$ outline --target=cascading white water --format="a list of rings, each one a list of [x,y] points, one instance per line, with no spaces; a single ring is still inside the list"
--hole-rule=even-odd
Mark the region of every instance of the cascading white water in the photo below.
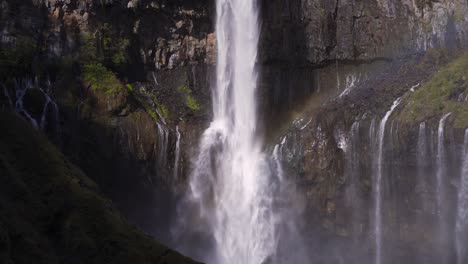
[[[283,167],[281,161],[282,150],[286,140],[286,137],[284,137],[281,142],[282,143],[278,144],[274,147],[273,154],[273,160],[275,163],[276,170],[279,180],[282,181],[284,180],[284,172]]]
[[[456,223],[456,240],[457,260],[457,264],[463,264],[468,261],[467,250],[466,251],[467,246],[468,220],[468,130],[466,128],[464,138],[464,146],[463,153],[461,174],[459,187],[458,194],[458,201]]]
[[[438,127],[437,150],[436,164],[437,168],[436,175],[436,180],[437,184],[436,189],[437,204],[438,226],[438,239],[442,246],[447,243],[449,223],[447,217],[448,214],[446,202],[446,172],[447,174],[446,165],[446,157],[444,140],[445,138],[445,125],[446,121],[451,114],[452,113],[447,113],[440,119]],[[440,256],[441,258],[440,263],[447,263],[448,259],[447,253]]]
[[[443,206],[443,200],[445,197],[444,179],[445,173],[445,158],[444,135],[444,131],[445,123],[447,119],[452,113],[447,113],[440,119],[438,129],[437,152],[437,171],[436,175],[437,185],[437,209],[439,216],[443,216],[441,211]]]
[[[158,143],[159,149],[158,164],[160,168],[164,168],[167,162],[167,150],[169,138],[169,132],[164,126],[157,122],[156,123],[158,130]]]
[[[346,76],[346,85],[343,91],[343,92],[337,97],[340,98],[349,94],[352,89],[356,86],[356,81],[357,83],[358,78],[355,74],[351,74],[351,75]]]
[[[382,186],[383,164],[383,149],[386,123],[393,112],[400,103],[401,101],[401,97],[395,100],[389,111],[385,115],[381,121],[379,126],[378,135],[378,148],[376,164],[376,173],[374,185],[375,205],[374,217],[375,233],[375,244],[376,248],[375,263],[377,264],[381,264],[382,258],[382,193]]]
[[[190,185],[192,199],[200,206],[202,216],[209,224],[210,232],[215,241],[214,263],[251,263],[256,264],[265,263],[275,252],[276,243],[272,205],[272,191],[269,187],[270,182],[267,162],[261,150],[261,142],[257,135],[257,115],[255,98],[257,77],[255,67],[259,34],[258,29],[258,12],[255,0],[217,0],[217,16],[216,25],[218,54],[216,87],[212,91],[214,119],[207,130],[203,134],[194,170],[191,176]]]
[[[37,121],[28,113],[24,107],[23,99],[27,92],[27,90],[32,88],[32,82],[29,80],[22,84],[18,81],[15,81],[15,86],[16,98],[15,109],[17,113],[22,113],[31,123],[35,128],[39,128]]]

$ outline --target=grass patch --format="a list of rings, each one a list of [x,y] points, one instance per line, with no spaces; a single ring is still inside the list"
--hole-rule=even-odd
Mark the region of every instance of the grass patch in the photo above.
[[[444,114],[450,112],[452,113],[452,119],[454,123],[454,127],[461,128],[468,127],[468,103],[458,100],[459,95],[463,94],[465,98],[468,94],[468,52],[466,52],[457,59],[435,74],[432,78],[416,91],[405,99],[405,107],[399,115],[399,119],[404,122],[421,122],[428,119],[434,118],[438,118]]]
[[[193,91],[186,86],[179,86],[178,89],[179,92],[183,93],[183,94],[185,98],[185,104],[189,109],[193,111],[197,111],[200,110],[200,106],[198,102],[194,96],[193,96]]]
[[[100,63],[91,63],[83,66],[83,81],[87,84],[91,86],[94,91],[102,91],[108,94],[112,94],[120,91],[123,89],[123,85],[116,76],[116,75]]]

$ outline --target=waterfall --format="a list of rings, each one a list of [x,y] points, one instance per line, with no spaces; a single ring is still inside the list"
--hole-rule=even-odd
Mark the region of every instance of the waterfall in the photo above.
[[[15,86],[16,98],[15,109],[17,113],[22,113],[31,123],[36,129],[39,128],[37,121],[24,109],[24,105],[23,101],[24,97],[26,94],[28,89],[32,88],[32,84],[31,81],[27,81],[26,84],[22,85],[19,81],[15,81]]]
[[[444,135],[444,131],[445,123],[447,119],[451,114],[451,113],[446,114],[440,119],[438,129],[437,152],[437,171],[436,175],[437,185],[437,209],[439,216],[443,217],[442,209],[445,196],[445,191],[444,184],[445,186],[445,181],[444,177],[446,172],[445,167],[445,156]]]
[[[418,134],[417,151],[417,179],[416,192],[420,195],[421,199],[420,201],[422,206],[422,211],[426,211],[426,212],[430,210],[430,206],[428,201],[431,197],[427,197],[428,193],[428,184],[426,176],[428,173],[427,166],[428,168],[428,160],[430,156],[428,154],[429,149],[427,145],[426,126],[426,122],[421,122],[419,128]]]
[[[167,129],[163,126],[157,122],[156,123],[158,130],[158,143],[159,149],[158,164],[160,168],[164,168],[167,162],[167,149],[168,145],[169,133]]]
[[[212,91],[212,97],[214,117],[209,127],[203,134],[190,180],[191,199],[200,207],[200,215],[208,223],[206,232],[212,236],[214,245],[214,255],[209,257],[212,263],[264,263],[270,260],[275,252],[277,240],[275,236],[272,194],[268,164],[261,150],[261,140],[257,135],[257,107],[255,98],[257,79],[255,67],[259,34],[258,21],[258,9],[254,0],[218,0],[216,6],[217,13],[216,22],[217,44],[217,75],[216,86]]]
[[[382,193],[382,186],[383,164],[383,149],[386,123],[393,112],[400,103],[401,101],[401,97],[396,100],[393,103],[390,110],[384,116],[380,123],[378,133],[378,150],[376,164],[376,173],[374,185],[375,205],[374,217],[375,223],[375,244],[376,248],[375,263],[377,264],[381,264],[382,258]]]
[[[174,170],[174,180],[177,180],[178,178],[179,168],[180,150],[180,144],[181,136],[178,125],[177,127],[176,125],[176,142],[175,151]]]
[[[340,98],[347,95],[356,85],[358,78],[355,74],[351,74],[346,76],[346,85],[343,91],[343,92],[337,97]]]
[[[458,195],[458,201],[456,221],[456,240],[457,260],[457,264],[463,264],[468,261],[467,250],[466,251],[467,246],[468,222],[468,130],[466,128],[464,138],[464,144],[460,182],[459,186]]]
[[[46,127],[47,114],[49,105],[52,105],[52,109],[54,116],[56,122],[59,122],[59,113],[57,104],[52,99],[44,90],[40,89],[40,90],[46,99],[46,101],[44,105],[42,114],[40,124],[41,129],[44,130]],[[59,136],[59,131],[57,131],[58,136]],[[57,130],[59,126],[57,124]]]
[[[280,144],[275,145],[273,152],[273,160],[275,164],[276,170],[277,175],[279,180],[282,181],[284,180],[284,172],[281,161],[282,150],[286,140],[286,137],[284,137],[281,142]]]
[[[347,183],[348,181],[348,186],[345,192],[345,202],[351,210],[351,224],[352,233],[354,241],[357,241],[358,235],[360,232],[359,222],[358,218],[360,214],[361,204],[360,179],[359,178],[360,174],[359,167],[359,148],[360,144],[359,139],[359,129],[360,125],[359,122],[354,122],[351,128],[349,135],[349,147],[345,151],[345,172],[344,172]]]
[[[439,221],[439,234],[438,232],[439,242],[443,244],[447,243],[448,233],[448,212],[446,202],[446,179],[447,175],[446,164],[446,157],[444,140],[445,136],[444,134],[445,123],[447,119],[452,113],[447,113],[440,119],[438,127],[437,147],[436,166],[437,167],[436,174],[436,180],[437,184],[436,189],[437,209],[437,213]],[[441,256],[442,260],[441,263],[446,263],[448,255],[444,254]]]

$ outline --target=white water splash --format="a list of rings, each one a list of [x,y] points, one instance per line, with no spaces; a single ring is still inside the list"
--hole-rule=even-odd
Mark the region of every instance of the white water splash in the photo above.
[[[191,198],[200,206],[201,214],[209,224],[209,230],[205,231],[211,234],[215,242],[214,263],[250,263],[257,264],[264,263],[274,255],[277,241],[274,227],[275,221],[272,208],[272,191],[269,187],[270,175],[265,155],[261,152],[261,140],[256,137],[257,129],[257,117],[255,97],[257,80],[255,67],[259,34],[258,11],[255,1],[249,0],[218,0],[216,6],[217,14],[216,25],[218,54],[216,87],[212,92],[214,118],[210,126],[204,133],[200,143],[199,152],[190,181]]]
[[[456,222],[456,238],[457,260],[457,264],[464,264],[468,261],[467,250],[467,243],[468,221],[468,130],[466,128],[464,138],[464,145],[462,163],[461,175],[458,194],[458,202]]]
[[[375,200],[375,209],[374,214],[375,224],[375,244],[376,248],[375,263],[380,264],[382,263],[382,197],[382,186],[383,164],[383,149],[386,123],[393,112],[400,103],[401,101],[401,97],[394,101],[390,109],[385,115],[381,121],[379,126],[378,135],[378,148],[376,164],[376,173],[374,190]]]

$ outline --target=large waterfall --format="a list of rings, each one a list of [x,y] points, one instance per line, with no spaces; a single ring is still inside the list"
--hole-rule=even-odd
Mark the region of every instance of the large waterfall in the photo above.
[[[209,223],[205,232],[210,233],[214,242],[214,253],[209,258],[212,263],[265,263],[274,254],[277,242],[275,238],[272,192],[270,185],[268,162],[261,150],[261,140],[257,134],[257,108],[255,99],[257,78],[255,67],[259,34],[258,23],[258,10],[254,0],[217,0],[217,27],[216,25],[218,54],[216,87],[212,91],[213,111],[214,117],[209,127],[204,133],[200,143],[199,152],[190,181],[191,198],[200,208],[202,217]]]

